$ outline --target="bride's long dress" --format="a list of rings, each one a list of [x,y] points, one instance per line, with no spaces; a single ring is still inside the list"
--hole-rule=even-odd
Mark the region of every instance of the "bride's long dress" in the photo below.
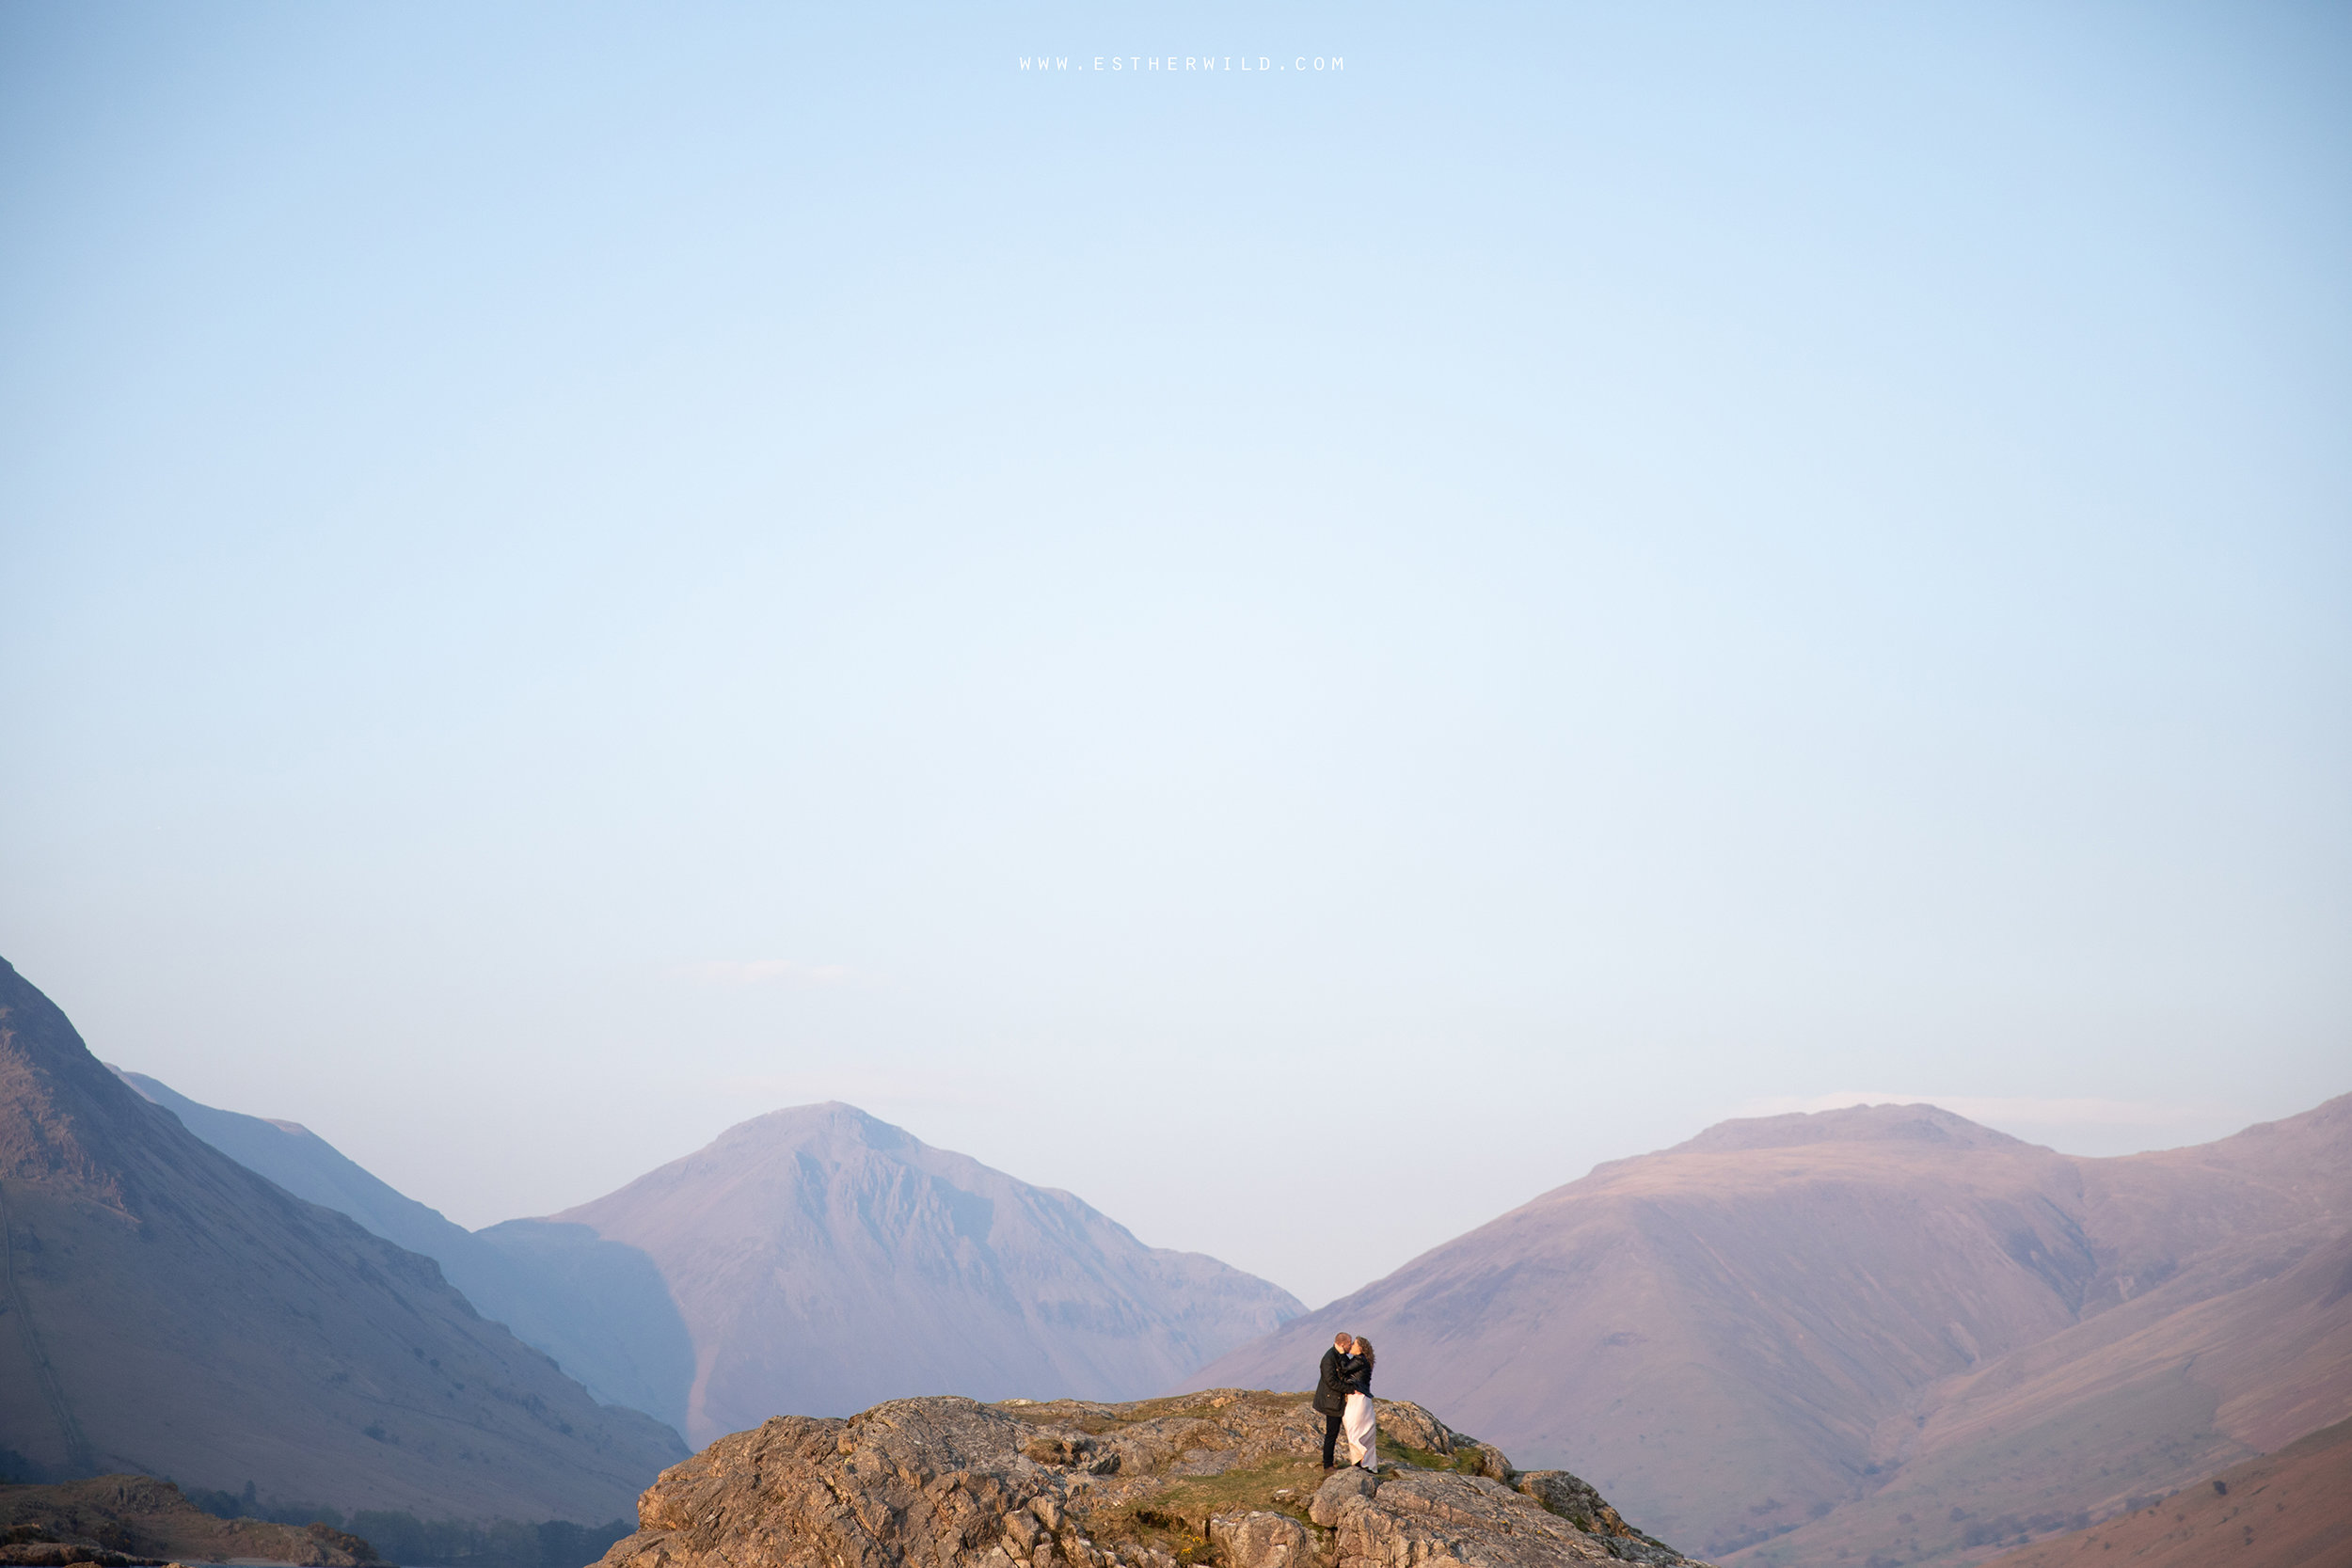
[[[1347,1398],[1343,1419],[1343,1430],[1349,1445],[1351,1463],[1369,1468],[1376,1468],[1376,1409],[1370,1396],[1360,1393],[1350,1393]]]

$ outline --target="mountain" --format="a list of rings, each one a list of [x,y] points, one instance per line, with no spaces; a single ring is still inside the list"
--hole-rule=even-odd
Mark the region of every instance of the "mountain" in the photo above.
[[[1570,1465],[1670,1538],[1754,1565],[1912,1560],[1988,1545],[1969,1535],[1989,1514],[2027,1520],[2038,1534],[2118,1511],[2352,1412],[2352,1096],[2201,1148],[2099,1161],[2058,1155],[1921,1104],[1726,1122],[1668,1151],[1609,1164],[1409,1262],[1383,1279],[1197,1371],[1185,1386],[1307,1381],[1323,1343],[1342,1327],[1375,1340],[1388,1391],[1443,1406],[1488,1438],[1542,1462]]]
[[[302,1125],[201,1105],[149,1076],[114,1068],[116,1074],[214,1147],[298,1196],[345,1213],[374,1233],[432,1258],[481,1312],[549,1355],[601,1401],[644,1411],[685,1432],[696,1386],[698,1348],[668,1270],[695,1275],[697,1249],[762,1248],[793,1275],[796,1307],[762,1301],[765,1278],[752,1267],[696,1293],[704,1334],[725,1338],[736,1426],[787,1408],[848,1409],[927,1386],[899,1370],[920,1364],[935,1386],[1009,1387],[1033,1375],[1058,1388],[1109,1396],[1148,1391],[1304,1309],[1284,1291],[1202,1256],[1152,1249],[1070,1195],[1035,1189],[839,1104],[784,1111],[734,1129],[707,1148],[580,1211],[469,1232],[383,1182]],[[905,1288],[928,1269],[952,1275],[973,1266],[974,1280]],[[865,1223],[875,1194],[888,1243],[875,1245]],[[812,1227],[798,1215],[811,1205],[847,1208]],[[862,1240],[845,1248],[824,1229],[838,1220]],[[805,1310],[834,1321],[834,1338],[794,1315]],[[902,1314],[898,1327],[870,1308],[879,1294]],[[734,1381],[754,1361],[767,1368],[746,1386]],[[904,1333],[929,1341],[919,1353],[893,1340]],[[734,1427],[702,1425],[705,1439]]]
[[[338,1505],[464,1515],[600,1520],[624,1513],[653,1475],[685,1452],[675,1436],[641,1413],[606,1407],[501,1326],[484,1321],[430,1259],[389,1243],[342,1214],[304,1201],[221,1153],[104,1069],[52,1002],[0,960],[0,1465],[36,1479],[133,1470],[232,1493],[250,1481],[274,1495]]]
[[[2231,1568],[2352,1568],[2352,1420],[2314,1431],[2278,1452],[2241,1465],[2094,1527],[2031,1545],[1993,1560],[1988,1568],[2199,1568],[2224,1562]]]
[[[151,1076],[112,1067],[114,1072],[150,1101],[170,1111],[201,1140],[298,1196],[340,1212],[377,1235],[432,1259],[481,1313],[555,1359],[601,1402],[628,1406],[681,1427],[693,1362],[686,1330],[659,1274],[643,1255],[620,1246],[562,1248],[552,1258],[518,1240],[506,1246],[494,1245],[384,1182],[300,1123],[219,1109],[191,1100]]]
[[[294,1195],[343,1213],[375,1234],[441,1262],[445,1274],[451,1273],[447,1258],[477,1250],[491,1258],[468,1230],[382,1181],[300,1123],[246,1115],[199,1103],[150,1076],[106,1063],[108,1069],[151,1101],[169,1111],[199,1139]]]
[[[1168,1387],[1213,1356],[1269,1331],[1304,1309],[1287,1291],[1202,1255],[1152,1248],[1069,1193],[1030,1186],[837,1102],[779,1111],[735,1126],[707,1147],[595,1201],[546,1219],[510,1221],[476,1234],[533,1269],[580,1278],[583,1303],[604,1312],[597,1340],[576,1340],[555,1354],[598,1380],[607,1345],[629,1345],[658,1295],[682,1321],[692,1356],[670,1403],[651,1405],[699,1445],[782,1412],[843,1415],[891,1397],[948,1389],[987,1399],[1025,1392],[1117,1400]]]

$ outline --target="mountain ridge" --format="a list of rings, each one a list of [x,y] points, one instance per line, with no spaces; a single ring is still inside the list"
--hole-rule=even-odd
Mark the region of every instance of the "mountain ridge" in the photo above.
[[[929,1387],[1043,1387],[1097,1397],[1144,1393],[1305,1307],[1287,1293],[1207,1256],[1146,1246],[1124,1226],[1064,1189],[1035,1187],[839,1101],[779,1109],[749,1119],[600,1198],[553,1215],[509,1220],[470,1233],[373,1177],[300,1124],[203,1106],[145,1074],[111,1068],[125,1084],[169,1109],[227,1154],[404,1245],[432,1257],[485,1316],[503,1323],[608,1402],[625,1404],[706,1440],[786,1409],[843,1412]],[[898,1264],[821,1233],[826,1192],[842,1181],[869,1188],[837,1221],[855,1233],[879,1213],[902,1226],[906,1243],[935,1264],[930,1276],[875,1289]],[[818,1327],[783,1313],[777,1339],[801,1359],[853,1369],[833,1379],[794,1377],[778,1351],[758,1352],[728,1328],[746,1302],[789,1294]],[[732,1229],[723,1251],[767,1248],[771,1265],[791,1252],[794,1267],[718,1275],[679,1254],[676,1241],[722,1212]],[[948,1296],[890,1335],[933,1347],[913,1353],[856,1327],[893,1321],[909,1296],[946,1286]],[[700,1356],[677,1286],[702,1306],[698,1326],[733,1348]],[[713,1379],[735,1389],[716,1397],[726,1414],[693,1414],[712,1402]],[[978,1347],[961,1358],[934,1354],[940,1344]],[[675,1282],[654,1252],[664,1248],[682,1272]],[[835,1266],[848,1269],[830,1288],[810,1286]],[[760,1369],[747,1386],[739,1374],[745,1360]]]
[[[543,1267],[593,1247],[626,1247],[650,1260],[675,1304],[694,1347],[682,1428],[697,1443],[754,1425],[779,1410],[842,1415],[891,1397],[947,1387],[985,1396],[1025,1388],[1102,1399],[1145,1393],[1305,1309],[1284,1291],[1204,1255],[1145,1246],[1125,1227],[1068,1192],[1032,1186],[837,1101],[755,1117],[604,1196],[542,1219],[505,1222],[478,1234],[513,1252],[542,1248]]]
[[[493,1243],[386,1183],[299,1122],[231,1111],[198,1102],[151,1076],[108,1064],[109,1070],[220,1151],[295,1195],[343,1213],[380,1237],[432,1259],[484,1317],[501,1323],[587,1387],[600,1402],[644,1411],[675,1430],[682,1424],[684,1402],[671,1392],[691,1372],[683,1325],[645,1260],[605,1251],[594,1280],[568,1279],[535,1258]],[[582,1295],[599,1292],[607,1299],[594,1311],[581,1309]],[[616,1336],[610,1326],[618,1318],[627,1331]]]
[[[598,1521],[624,1511],[644,1481],[685,1451],[675,1436],[642,1413],[601,1406],[544,1356],[481,1317],[430,1259],[379,1238],[342,1213],[305,1201],[221,1153],[101,1066],[57,1006],[0,958],[0,1224],[8,1320],[0,1332],[0,1456],[31,1480],[110,1470],[167,1474],[201,1488],[234,1491],[254,1481],[277,1494],[358,1507]]]
[[[2238,1459],[2265,1441],[2352,1413],[2352,1301],[2327,1298],[2352,1212],[2352,1096],[2210,1145],[2098,1162],[2058,1154],[1930,1106],[1883,1105],[1721,1123],[1669,1149],[1597,1166],[1196,1373],[1190,1385],[1296,1380],[1335,1328],[1375,1338],[1391,1387],[1450,1409],[1512,1449],[1579,1469],[1670,1534],[1757,1568],[1846,1551],[1893,1560],[1892,1542],[1962,1537],[1918,1524],[1931,1504],[1940,1519],[2029,1431],[2042,1453],[2013,1485],[2042,1502],[2014,1512],[2066,1517]],[[2115,1446],[2125,1416],[2157,1435],[2136,1449]]]

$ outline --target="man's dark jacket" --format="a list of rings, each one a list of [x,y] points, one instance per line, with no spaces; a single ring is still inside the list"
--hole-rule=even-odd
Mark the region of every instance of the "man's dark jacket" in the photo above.
[[[1327,1416],[1336,1416],[1344,1413],[1347,1395],[1350,1391],[1347,1363],[1354,1359],[1332,1347],[1326,1349],[1321,1361],[1319,1380],[1312,1402],[1313,1410]]]

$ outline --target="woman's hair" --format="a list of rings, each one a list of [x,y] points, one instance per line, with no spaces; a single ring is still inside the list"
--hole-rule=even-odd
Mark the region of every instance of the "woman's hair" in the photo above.
[[[1376,1366],[1376,1360],[1371,1341],[1358,1336],[1355,1340],[1355,1352],[1363,1357],[1369,1366]]]

